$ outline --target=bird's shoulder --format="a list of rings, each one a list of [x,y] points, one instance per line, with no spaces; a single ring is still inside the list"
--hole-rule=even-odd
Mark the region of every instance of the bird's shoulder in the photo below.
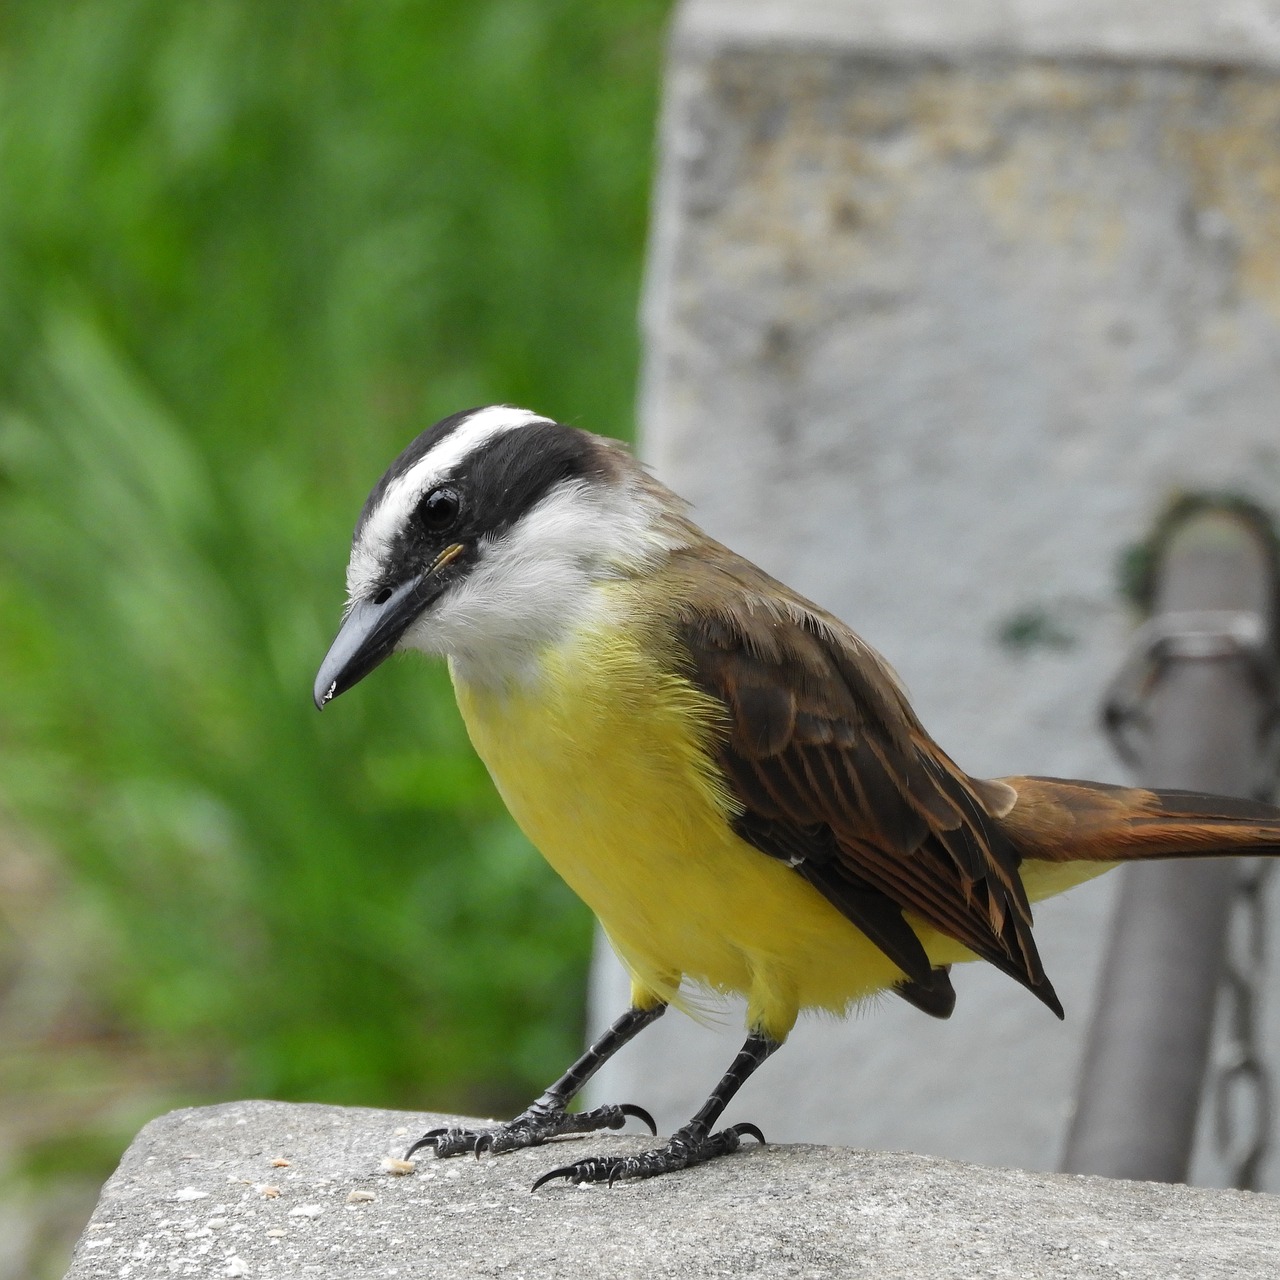
[[[729,549],[713,544],[687,559],[674,555],[670,572],[686,580],[671,584],[671,627],[701,678],[715,678],[719,692],[744,696],[764,749],[794,735],[801,740],[827,741],[829,732],[841,740],[856,725],[873,725],[904,745],[912,732],[924,733],[897,676],[882,656],[841,620]],[[787,715],[785,704],[794,702],[795,717]]]

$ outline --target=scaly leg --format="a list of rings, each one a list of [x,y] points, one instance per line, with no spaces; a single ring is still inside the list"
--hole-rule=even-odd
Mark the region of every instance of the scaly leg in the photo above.
[[[737,1150],[742,1136],[749,1134],[762,1144],[766,1141],[756,1125],[740,1123],[715,1133],[711,1132],[712,1127],[736,1092],[761,1063],[780,1047],[780,1042],[758,1032],[752,1032],[729,1070],[691,1121],[670,1138],[664,1147],[635,1155],[589,1157],[545,1174],[533,1184],[534,1191],[552,1179],[562,1177],[571,1183],[600,1182],[613,1183],[624,1178],[646,1178],[682,1169]]]
[[[639,1118],[656,1134],[655,1122],[645,1110],[632,1104],[608,1105],[573,1114],[566,1108],[583,1086],[614,1053],[664,1013],[667,1006],[661,1003],[646,1008],[630,1008],[552,1085],[521,1114],[509,1122],[487,1129],[439,1128],[426,1133],[407,1150],[406,1160],[421,1148],[432,1147],[439,1158],[474,1152],[477,1157],[486,1152],[496,1154],[540,1144],[559,1136],[623,1127],[628,1116]]]

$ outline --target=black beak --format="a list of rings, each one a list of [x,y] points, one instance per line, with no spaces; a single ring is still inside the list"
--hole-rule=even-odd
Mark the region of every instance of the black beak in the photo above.
[[[318,709],[365,677],[390,655],[406,629],[442,593],[444,585],[435,570],[441,565],[439,559],[432,568],[402,584],[383,598],[356,602],[349,612],[319,669],[314,688],[314,700]]]

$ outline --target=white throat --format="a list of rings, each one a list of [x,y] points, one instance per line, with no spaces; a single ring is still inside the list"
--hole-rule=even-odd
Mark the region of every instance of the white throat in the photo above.
[[[479,563],[406,631],[399,646],[449,658],[454,677],[469,685],[491,689],[537,682],[544,654],[608,619],[610,607],[609,583],[642,571],[675,545],[655,498],[632,483],[603,485],[574,481],[556,486],[501,537],[482,543]]]

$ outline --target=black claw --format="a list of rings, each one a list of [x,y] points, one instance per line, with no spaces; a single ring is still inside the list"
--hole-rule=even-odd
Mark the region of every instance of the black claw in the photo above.
[[[508,1123],[481,1130],[471,1130],[451,1127],[429,1130],[409,1148],[404,1158],[409,1159],[422,1148],[431,1148],[438,1158],[447,1158],[471,1152],[476,1159],[545,1143],[556,1138],[607,1129],[622,1129],[629,1116],[642,1120],[656,1136],[656,1123],[647,1111],[633,1104],[611,1105],[580,1113],[571,1113],[560,1107],[535,1105]]]
[[[531,1186],[531,1193],[536,1191],[545,1184],[559,1177],[564,1177],[571,1180],[575,1172],[575,1166],[565,1166],[554,1169],[538,1178]]]
[[[751,1136],[763,1146],[767,1143],[760,1129],[754,1124],[743,1122],[715,1133],[706,1133],[691,1125],[677,1133],[661,1148],[633,1155],[588,1157],[574,1164],[557,1168],[541,1176],[530,1189],[535,1191],[554,1179],[563,1178],[572,1184],[603,1183],[610,1187],[621,1180],[644,1179],[685,1169],[728,1154],[738,1150],[740,1137]]]
[[[431,1131],[420,1138],[409,1147],[402,1158],[406,1160],[411,1159],[417,1151],[425,1147],[430,1147],[434,1149],[439,1135],[442,1131]]]
[[[648,1126],[652,1136],[657,1136],[657,1128],[654,1120],[648,1111],[634,1104],[621,1104],[619,1110],[623,1115],[637,1118]]]

